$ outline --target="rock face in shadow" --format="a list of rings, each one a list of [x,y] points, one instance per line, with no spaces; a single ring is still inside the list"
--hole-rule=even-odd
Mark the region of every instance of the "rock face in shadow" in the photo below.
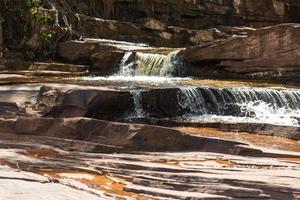
[[[123,91],[125,92],[106,89],[99,89],[93,88],[89,89],[77,88],[76,87],[69,90],[67,89],[69,88],[42,87],[40,91],[37,103],[38,109],[42,115],[52,117],[87,117],[103,119],[121,119],[130,114],[134,112],[134,104],[131,92]]]
[[[77,0],[76,1],[64,0],[66,2],[71,6],[74,12],[101,18],[135,22],[146,17],[152,17],[162,21],[167,24],[173,26],[177,26],[186,28],[197,29],[211,27],[217,25],[241,25],[262,26],[285,22],[291,22],[297,20],[299,17],[299,2],[296,0],[289,1],[285,0],[267,0],[263,1],[249,0],[242,1],[238,0],[199,0],[195,1],[177,0],[139,0],[141,1],[130,0],[125,2],[120,0],[107,1],[105,0],[101,0],[94,3],[90,0],[89,1]]]
[[[186,73],[196,76],[220,77],[235,78],[251,78],[273,80],[284,80],[292,83],[295,82],[299,84],[300,60],[298,51],[300,44],[299,38],[300,34],[300,28],[299,24],[283,24],[277,26],[262,28],[255,31],[251,32],[245,37],[232,38],[227,40],[213,43],[209,45],[192,47],[186,49],[181,52],[186,62],[190,64]]]

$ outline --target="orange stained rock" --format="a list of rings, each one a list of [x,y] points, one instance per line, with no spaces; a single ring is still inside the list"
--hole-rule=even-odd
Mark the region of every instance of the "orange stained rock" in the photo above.
[[[230,160],[226,160],[220,159],[218,160],[213,160],[216,162],[219,164],[220,164],[226,167],[235,167],[236,165],[237,164]]]
[[[224,167],[235,167],[236,165],[237,164],[230,160],[219,159],[215,159],[199,160],[193,160],[187,159],[189,160],[168,160],[152,161],[155,163],[168,165],[173,166],[178,166],[182,163],[193,162],[201,163],[208,162],[214,162],[218,164],[223,166]]]
[[[269,136],[254,134],[252,134],[244,132],[236,132],[224,131],[212,128],[199,128],[185,127],[181,127],[177,129],[179,130],[186,133],[207,137],[214,137],[224,139],[228,139],[241,142],[245,142],[251,144],[259,146],[266,148],[270,148],[275,149],[287,151],[300,152],[300,143],[296,141],[281,137]]]
[[[151,199],[143,196],[133,192],[129,192],[125,191],[126,181],[121,179],[110,178],[110,177],[104,175],[96,174],[91,172],[81,171],[77,169],[76,170],[60,169],[37,169],[32,172],[43,176],[45,176],[50,177],[54,179],[62,179],[66,178],[75,180],[81,182],[81,183],[86,185],[91,188],[98,189],[104,191],[109,195],[115,195],[121,197],[130,197],[136,199],[143,200],[147,200]]]
[[[27,153],[25,153],[27,156],[36,158],[51,157],[57,157],[59,154],[60,153],[56,151],[51,149],[39,148],[34,148],[36,149],[31,149],[27,150]]]
[[[300,158],[289,157],[285,157],[283,158],[279,158],[279,160],[288,161],[299,163],[300,163]]]

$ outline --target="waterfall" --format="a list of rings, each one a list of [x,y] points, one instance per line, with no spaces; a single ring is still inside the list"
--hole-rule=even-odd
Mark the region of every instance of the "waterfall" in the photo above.
[[[142,91],[140,90],[135,90],[131,92],[133,93],[132,94],[134,105],[134,112],[132,116],[132,117],[136,118],[140,118],[145,117],[145,114],[142,107],[142,97],[141,95]]]
[[[182,69],[182,63],[178,56],[177,50],[166,55],[154,53],[144,53],[140,52],[134,53],[130,52],[125,54],[121,63],[119,73],[116,75],[123,76],[150,76],[167,77],[171,77],[180,74]],[[131,57],[135,57],[130,61],[129,61]]]
[[[179,103],[180,106],[188,110],[190,114],[200,114],[205,115],[203,114],[208,114],[208,112],[204,97],[203,96],[200,92],[197,91],[197,88],[183,88],[182,87],[180,96],[181,95]]]
[[[130,62],[130,58],[132,57],[133,53],[131,52],[126,52],[124,56],[121,61],[120,66],[120,67],[118,75],[129,76],[133,76],[134,74],[134,63],[132,62]]]
[[[237,117],[241,119],[254,120],[258,122],[268,122],[282,124],[286,124],[299,125],[300,113],[300,91],[296,90],[279,90],[263,88],[230,88],[220,89],[200,87],[189,87],[187,88],[181,88],[177,98],[178,98],[179,106],[184,110],[186,118],[192,118],[199,117],[203,119],[210,116],[222,118],[226,117]]]

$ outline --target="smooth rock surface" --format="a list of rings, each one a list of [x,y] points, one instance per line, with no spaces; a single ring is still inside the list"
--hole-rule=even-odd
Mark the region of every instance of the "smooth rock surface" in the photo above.
[[[5,134],[1,134],[0,159],[0,173],[1,195],[16,200],[20,198],[34,199],[41,196],[46,199],[53,197],[64,200],[69,199],[112,199],[120,198],[129,199],[183,199],[187,198],[200,199],[239,199],[243,198],[262,199],[298,199],[300,194],[299,181],[299,149],[294,151],[286,151],[274,149],[257,148],[267,153],[268,157],[261,157],[257,155],[253,157],[219,153],[203,152],[175,152],[171,153],[163,152],[152,153],[148,152],[107,154],[99,153],[85,153],[77,150],[86,150],[95,144],[90,142],[85,144],[81,141],[57,139],[47,137]],[[39,193],[32,193],[31,187],[39,187]],[[63,195],[62,192],[68,192],[68,195]],[[295,144],[290,144],[290,147],[295,147]],[[21,187],[12,187],[17,185]]]

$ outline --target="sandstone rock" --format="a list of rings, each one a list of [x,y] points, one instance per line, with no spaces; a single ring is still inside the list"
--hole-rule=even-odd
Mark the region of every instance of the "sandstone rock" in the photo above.
[[[9,133],[53,137],[60,138],[93,142],[103,145],[111,145],[116,147],[123,147],[124,150],[129,151],[133,151],[137,150],[142,151],[191,151],[195,150],[200,151],[209,151],[223,153],[235,152],[235,154],[244,154],[247,152],[248,155],[262,153],[258,150],[240,146],[242,143],[228,141],[219,139],[191,136],[174,129],[155,126],[112,122],[98,120],[85,118],[17,118],[12,129],[11,126],[7,125],[5,129],[0,131],[5,131]],[[4,120],[2,123],[3,124],[10,124]],[[118,148],[114,149],[118,152]]]
[[[74,41],[67,41],[67,42],[60,44],[58,51],[59,56],[64,59],[68,61],[73,62],[85,64],[92,64],[92,55],[102,52],[104,53],[118,51],[120,50],[118,48],[111,45],[103,45],[99,43],[94,42]]]
[[[166,29],[166,25],[158,20],[151,18],[147,18],[143,20],[143,25],[144,27],[149,29],[152,30],[164,31]]]
[[[300,140],[300,131],[299,127],[294,127],[281,125],[277,125],[260,123],[240,123],[218,122],[204,123],[198,122],[200,123],[194,122],[185,122],[181,123],[177,122],[161,122],[160,126],[176,126],[197,127],[203,127],[216,128],[225,131],[229,131],[236,132],[237,135],[240,132],[246,132],[251,134],[255,134],[271,136],[281,137],[290,139],[298,141]]]
[[[62,63],[48,62],[34,62],[36,63],[32,63],[28,70],[39,71],[55,71],[72,72],[87,72],[89,68],[87,67],[89,66],[79,65],[75,65]]]
[[[126,92],[98,88],[100,89],[92,88],[88,89],[78,88],[66,88],[44,87],[41,91],[39,95],[38,104],[42,105],[40,110],[45,116],[58,117],[90,117],[104,119],[119,119],[123,118],[134,110],[133,105],[133,100],[132,96],[130,92]]]
[[[58,194],[57,199],[66,200],[65,195],[59,194],[63,191],[71,195],[72,199],[80,199],[85,198],[94,199],[93,195],[89,196],[85,194],[96,194],[99,199],[107,199],[121,198],[125,199],[145,197],[159,199],[169,198],[174,199],[183,199],[188,198],[201,199],[205,198],[212,199],[252,198],[269,199],[273,197],[288,198],[293,197],[297,198],[300,194],[298,186],[299,162],[299,150],[288,151],[260,148],[267,152],[268,158],[263,155],[245,156],[205,152],[150,152],[102,153],[92,153],[78,152],[85,143],[74,140],[55,139],[50,137],[6,134],[1,137],[0,159],[2,166],[0,166],[0,183],[1,187],[0,192],[2,196],[8,195],[13,200],[37,197],[26,188],[39,187],[44,199],[49,200],[53,198],[53,194]],[[86,149],[95,144],[91,142],[87,142]],[[282,145],[288,141],[281,141]],[[298,147],[294,143],[292,147]],[[12,187],[17,185],[21,187]]]
[[[65,185],[54,180],[50,180],[45,176],[27,172],[11,168],[7,166],[2,166],[1,164],[0,169],[1,176],[0,183],[1,188],[0,193],[1,197],[5,199],[34,199],[42,199],[49,200],[53,198],[60,200],[66,200],[70,198],[74,200],[79,200],[85,198],[93,200],[109,200],[110,198],[106,196],[100,194],[92,194],[87,191],[80,191],[78,184],[77,185],[78,188],[75,187],[75,183],[72,188],[70,185]],[[38,188],[38,193],[32,188]],[[65,195],[67,192],[68,196]]]
[[[84,33],[90,37],[99,38],[117,39],[121,36],[133,35],[138,36],[142,36],[146,34],[144,31],[132,23],[119,21],[109,20],[105,20],[91,17],[84,15],[80,15],[78,16],[80,20],[78,25],[78,29],[83,33]]]
[[[20,115],[20,109],[16,103],[6,102],[0,102],[0,116],[7,118],[12,118],[18,116],[16,115]]]
[[[118,71],[118,68],[121,62],[124,55],[124,52],[122,51],[101,51],[103,52],[98,52],[92,55],[91,59],[93,63],[92,71],[93,71],[102,76],[108,76]]]
[[[220,32],[215,29],[203,30],[204,31],[199,30],[180,28],[172,26],[166,26],[157,20],[150,18],[151,19],[141,20],[135,24],[128,23],[116,21],[106,20],[89,17],[87,22],[85,24],[86,16],[79,20],[81,20],[84,25],[76,27],[77,31],[83,35],[87,37],[94,38],[102,38],[120,40],[138,43],[136,42],[144,43],[148,44],[152,46],[175,47],[183,47],[187,46],[192,45],[202,44],[206,42],[222,38],[227,38],[230,36]],[[88,30],[84,27],[94,27],[94,30]],[[99,31],[95,31],[95,27],[99,27]],[[204,39],[206,34],[207,39]],[[201,40],[198,38],[201,37]],[[104,27],[108,26],[108,28]]]
[[[275,26],[260,29],[251,32],[245,37],[241,37],[231,38],[226,40],[213,43],[209,45],[188,48],[182,51],[185,61],[194,65],[193,69],[187,69],[187,71],[192,70],[187,74],[191,74],[201,76],[208,76],[211,71],[211,77],[219,76],[230,78],[238,77],[239,78],[252,78],[274,80],[283,80],[291,82],[299,82],[299,58],[298,51],[299,43],[298,39],[300,33],[299,24],[283,24]]]
[[[295,0],[291,1],[283,0],[267,0],[262,2],[253,0],[240,1],[238,0],[212,0],[208,1],[200,0],[196,1],[176,0],[168,0],[162,1],[156,0],[146,1],[137,1],[131,0],[124,2],[120,0],[109,1],[101,0],[96,3],[93,8],[89,8],[88,15],[107,19],[111,19],[135,22],[142,18],[149,17],[159,20],[166,24],[186,28],[196,29],[212,27],[218,25],[238,25],[263,26],[287,22],[294,22],[299,19],[299,3]],[[80,12],[82,7],[82,6],[75,7],[76,3],[81,5],[83,4],[87,5],[91,4],[82,0],[71,1],[67,0],[68,4],[73,5],[74,12]],[[84,9],[83,14],[87,13],[86,9]]]

